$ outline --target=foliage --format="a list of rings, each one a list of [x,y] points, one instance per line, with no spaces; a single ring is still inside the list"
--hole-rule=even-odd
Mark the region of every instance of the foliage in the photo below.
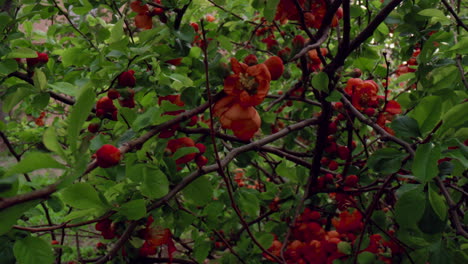
[[[463,1],[412,0],[356,1],[297,0],[253,1],[196,0],[114,1],[74,0],[60,1],[0,0],[0,133],[5,151],[0,169],[0,258],[3,263],[306,263],[464,263],[468,261],[467,201],[468,133],[467,121],[468,9]],[[38,23],[47,24],[45,31],[37,30]]]

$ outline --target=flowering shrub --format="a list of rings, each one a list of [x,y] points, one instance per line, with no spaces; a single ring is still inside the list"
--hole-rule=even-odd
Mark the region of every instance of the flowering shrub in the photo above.
[[[457,2],[427,0],[341,1],[309,0],[233,1],[217,0],[67,1],[46,0],[40,1],[4,1],[0,13],[0,141],[0,263],[288,263],[467,263],[467,168],[468,164],[467,93],[467,11]]]

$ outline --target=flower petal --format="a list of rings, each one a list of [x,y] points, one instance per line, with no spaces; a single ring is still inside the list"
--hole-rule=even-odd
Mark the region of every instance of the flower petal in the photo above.
[[[238,75],[236,73],[225,78],[224,83],[224,90],[226,94],[231,95],[237,94],[239,89],[237,89],[238,84],[239,86],[240,79]]]

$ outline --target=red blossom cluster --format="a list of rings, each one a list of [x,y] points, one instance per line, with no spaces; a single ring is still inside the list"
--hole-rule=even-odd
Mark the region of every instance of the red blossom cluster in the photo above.
[[[195,143],[191,138],[187,137],[181,137],[183,138],[172,139],[168,141],[167,145],[167,149],[171,155],[175,153],[181,148],[188,147],[196,147],[200,153],[190,153],[183,156],[175,160],[175,164],[179,165],[187,163],[195,159],[196,164],[200,167],[202,167],[208,163],[208,159],[203,155],[206,150],[206,146],[201,143]],[[178,167],[178,170],[183,169],[180,167]]]
[[[327,6],[325,0],[299,0],[298,2],[302,10],[305,23],[308,27],[316,28],[319,29],[325,16],[327,10]],[[279,21],[284,24],[289,20],[296,21],[300,21],[300,11],[296,5],[295,0],[280,0],[280,1],[277,7],[276,14],[274,19]],[[342,8],[339,8],[334,16],[332,20],[331,27],[337,27],[339,20],[343,17],[343,12]]]
[[[386,100],[385,96],[378,95],[378,85],[372,80],[363,80],[359,78],[353,78],[349,79],[345,88],[345,92],[351,97],[351,101],[354,107],[358,110],[371,117],[378,113],[376,123],[391,134],[395,134],[393,130],[385,125],[394,119],[395,115],[401,114],[401,107],[399,103],[393,100]],[[338,109],[342,107],[342,103],[336,103],[334,107]],[[376,109],[380,107],[383,104],[383,109],[377,112]]]
[[[173,253],[177,250],[174,243],[172,239],[172,235],[171,231],[167,228],[160,227],[153,224],[154,220],[151,215],[147,220],[146,227],[140,231],[140,235],[145,241],[139,251],[139,256],[147,256],[156,255],[158,247],[165,245],[167,246],[167,254],[169,258],[169,264],[172,263],[173,257]]]
[[[334,260],[347,260],[350,256],[346,249],[350,249],[360,239],[357,239],[361,233],[363,228],[362,215],[358,210],[344,210],[331,220],[332,225],[336,230],[326,230],[327,218],[319,212],[306,208],[302,214],[298,216],[293,228],[291,239],[285,247],[284,256],[287,264],[326,264],[333,263]],[[392,263],[386,251],[391,251],[392,254],[400,254],[401,250],[399,246],[390,240],[386,242],[380,234],[370,235],[370,243],[362,252],[366,251],[376,254],[381,262],[388,263]],[[276,237],[268,251],[274,255],[280,257],[283,243]],[[264,253],[263,256],[272,261],[276,261]]]
[[[309,60],[308,65],[310,71],[320,71],[322,67],[322,62],[318,54],[316,49],[315,49],[308,51],[308,56]],[[328,54],[328,49],[326,48],[320,48],[320,52],[322,56],[324,56]]]
[[[212,38],[207,38],[205,42],[205,40],[203,40],[202,32],[198,24],[194,22],[193,22],[189,24],[194,30],[196,34],[192,43],[193,46],[197,46],[203,49],[207,48],[207,44],[208,44],[214,39]],[[208,16],[207,17],[208,19]]]
[[[113,102],[112,99],[107,96],[103,96],[105,97],[100,98],[97,103],[96,106],[96,116],[102,119],[107,118],[116,121],[117,117],[118,111]]]
[[[35,119],[35,124],[39,126],[44,126],[45,124],[43,118],[46,116],[46,112],[41,112],[39,117]]]
[[[141,2],[143,1],[134,1],[130,3],[131,10],[137,13],[134,20],[137,28],[144,29],[151,29],[153,25],[152,20],[152,16],[158,16],[162,23],[167,23],[167,17],[164,8],[158,7],[153,8],[150,12],[148,5]],[[154,3],[161,5],[161,0],[153,0]]]
[[[121,154],[120,150],[116,147],[112,145],[108,144],[104,144],[101,148],[97,150],[96,155],[97,164],[99,167],[106,168],[118,165],[121,159]]]
[[[233,58],[231,60],[231,67],[234,74],[228,76],[224,81],[224,92],[228,95],[215,104],[214,109],[214,116],[219,117],[223,128],[232,130],[235,136],[242,140],[250,140],[260,127],[261,121],[260,117],[254,106],[258,105],[262,103],[270,88],[270,81],[280,78],[284,70],[284,66],[282,60],[278,57],[274,56],[262,63],[249,66],[248,64],[240,62]],[[251,57],[247,61],[252,62],[257,60]]]
[[[37,57],[35,58],[27,58],[26,61],[28,67],[31,68],[37,66],[41,66],[47,63],[49,59],[47,53],[45,53],[35,52],[37,53]]]
[[[102,119],[108,118],[108,119],[116,121],[117,120],[118,110],[114,105],[113,100],[118,99],[119,103],[122,107],[135,108],[135,101],[134,99],[135,91],[128,87],[134,87],[136,82],[134,75],[135,72],[133,70],[129,70],[121,73],[118,77],[118,84],[119,90],[113,88],[109,89],[107,95],[99,99],[96,105],[96,116]],[[93,133],[93,131],[99,126],[93,125],[90,130],[88,126],[88,130]]]
[[[163,101],[168,101],[173,104],[180,107],[184,107],[185,103],[181,100],[181,98],[180,94],[176,95],[159,96],[158,100],[158,104],[161,105]],[[175,135],[175,134],[178,128],[179,130],[180,124],[178,123],[171,126],[171,127],[161,131],[158,137],[161,138],[169,138]],[[175,116],[180,114],[181,113],[185,112],[184,108],[179,110],[171,111],[164,112],[163,115],[170,115]],[[195,126],[198,122],[198,116],[195,115],[191,117],[191,118],[187,124],[187,126]]]
[[[105,239],[112,239],[116,237],[117,236],[115,228],[115,223],[113,223],[110,219],[106,218],[107,219],[100,220],[100,221],[96,223],[95,228],[96,230],[101,232],[102,237]]]
[[[252,180],[251,178],[247,177],[245,177],[245,172],[243,169],[239,168],[237,168],[234,172],[234,181],[237,183],[238,187],[244,187],[248,189],[255,189],[260,191],[263,189],[264,185],[257,180]]]
[[[416,66],[418,65],[417,60],[417,58],[421,51],[419,48],[416,48],[413,53],[411,58],[405,63],[407,64],[400,64],[395,72],[396,75],[399,76],[406,73],[415,72],[416,70],[416,69],[409,66]]]

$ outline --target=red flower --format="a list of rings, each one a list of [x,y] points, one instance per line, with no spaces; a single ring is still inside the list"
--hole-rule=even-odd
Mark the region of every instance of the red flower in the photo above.
[[[119,104],[123,107],[132,108],[136,107],[135,106],[134,96],[135,92],[133,89],[129,88],[127,88],[127,90],[121,93],[122,98],[123,99],[119,100]]]
[[[162,101],[166,100],[178,106],[182,106],[181,107],[185,106],[185,103],[181,100],[181,96],[179,95],[168,95],[166,96],[160,96],[158,99],[158,104],[161,105]]]
[[[97,103],[96,106],[96,116],[102,118],[108,118],[112,120],[117,120],[117,109],[113,103],[112,99],[111,99],[107,96],[103,96],[105,97],[100,98]]]
[[[351,100],[353,105],[357,109],[361,111],[368,107],[378,107],[378,102],[379,96],[377,95],[378,91],[378,86],[373,80],[369,80],[363,81],[357,77],[349,79],[345,88],[346,93],[351,96]]]
[[[111,167],[117,165],[120,161],[121,157],[121,153],[119,149],[114,146],[109,144],[104,144],[96,153],[96,157],[98,166],[105,168]]]
[[[315,49],[308,51],[308,56],[311,62],[309,64],[309,68],[313,71],[315,71],[320,70],[322,62],[321,61],[316,49]],[[326,48],[321,48],[320,51],[321,55],[324,56],[328,53],[328,49]]]
[[[134,87],[136,82],[134,75],[135,72],[133,70],[130,70],[123,72],[119,75],[118,80],[118,82],[119,86],[126,87],[126,86],[130,87]]]
[[[171,231],[167,228],[157,227],[147,227],[145,230],[145,241],[142,247],[139,252],[141,256],[145,256],[152,255],[156,254],[156,250],[158,246],[166,245],[167,247],[169,259],[169,264],[172,263],[173,253],[177,250],[174,243],[172,239],[172,235]]]
[[[402,110],[401,111],[401,107],[399,103],[393,100],[389,100],[391,101],[388,101],[385,107],[384,111],[394,115],[401,114]]]
[[[224,128],[233,130],[235,136],[242,140],[250,140],[260,127],[261,123],[260,116],[253,106],[249,106],[245,107],[241,105],[236,98],[232,96],[229,96],[222,99],[215,104],[214,108],[214,112],[215,116],[219,117],[221,123]]]
[[[171,59],[166,61],[165,62],[172,65],[177,66],[178,66],[182,63],[182,59],[184,59],[180,57],[180,58]]]
[[[320,28],[323,19],[326,13],[326,4],[324,0],[299,0],[298,2],[304,12],[305,22],[308,27]],[[300,19],[299,12],[294,2],[296,0],[280,0],[280,3],[278,4],[276,14],[274,19],[279,21],[284,24],[289,20],[294,20],[298,21]],[[338,25],[338,21],[342,16],[342,10],[338,9],[332,21],[332,26],[334,27]]]
[[[116,89],[112,88],[111,90],[110,88],[107,94],[108,97],[113,100],[119,98],[120,96],[120,94]]]
[[[253,66],[249,66],[246,64],[238,62],[235,58],[231,58],[231,66],[234,73],[226,78],[224,81],[224,90],[228,95],[237,97],[239,98],[239,102],[243,107],[254,106],[259,104],[263,101],[269,90],[271,77],[270,72],[265,64],[258,64]]]
[[[341,212],[338,219],[335,218],[331,220],[333,225],[339,233],[343,233],[359,231],[361,229],[362,225],[361,220],[362,222],[362,217],[361,213],[357,210],[355,210],[351,213],[348,211]]]
[[[191,138],[187,137],[183,137],[181,138],[169,140],[167,147],[171,152],[171,153],[175,153],[178,149],[185,147],[195,147],[195,143]],[[197,153],[190,153],[186,155],[183,155],[185,156],[179,158],[175,161],[177,165],[183,164],[189,162],[195,158]]]
[[[299,12],[296,7],[294,0],[280,0],[279,4],[278,4],[274,20],[278,20],[282,23],[286,23],[288,19],[289,20],[299,20],[300,16],[299,17]],[[305,0],[298,0],[299,3],[303,8]]]
[[[27,57],[26,62],[28,66],[28,67],[39,66],[40,66],[47,63],[48,61],[48,55],[45,53],[35,52],[37,53],[37,57],[35,58],[28,58]]]
[[[300,35],[296,35],[293,40],[292,43],[294,48],[297,49],[302,49],[304,46],[306,41],[304,37]]]
[[[100,98],[97,103],[96,106],[97,109],[101,109],[105,111],[106,112],[111,112],[115,110],[116,110],[116,108],[113,103],[112,99],[111,99],[107,96],[103,96],[105,97]]]
[[[152,17],[145,12],[146,13],[141,13],[134,17],[136,27],[140,28],[141,29],[151,29],[152,27]]]
[[[276,80],[280,78],[284,71],[284,67],[283,62],[281,58],[277,56],[272,56],[263,63],[267,66],[271,76],[271,80]]]
[[[244,58],[244,63],[248,65],[248,66],[252,66],[258,64],[258,60],[256,56],[257,55],[251,54],[250,54]]]
[[[96,223],[95,228],[97,231],[101,231],[101,235],[102,235],[104,239],[112,239],[116,236],[115,232],[115,228],[110,219],[106,218],[107,219],[100,220],[100,221]]]
[[[132,10],[133,11],[140,14],[141,13],[143,13],[149,10],[148,6],[146,4],[142,4],[142,2],[140,1],[134,1],[130,3],[130,6]]]

